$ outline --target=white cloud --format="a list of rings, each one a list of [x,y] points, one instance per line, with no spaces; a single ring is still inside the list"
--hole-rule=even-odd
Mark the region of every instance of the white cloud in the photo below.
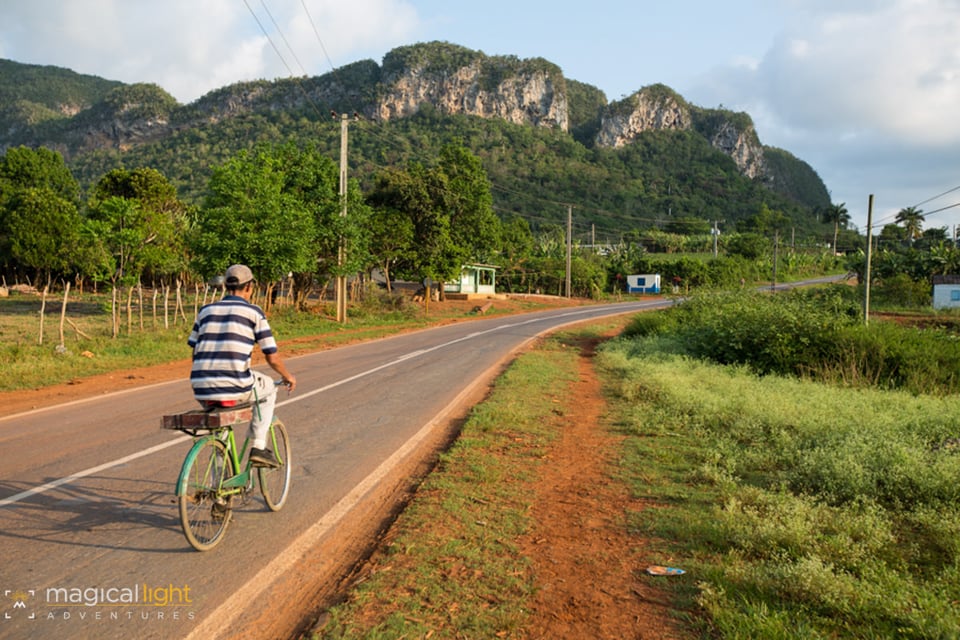
[[[768,51],[755,66],[732,63],[703,76],[689,94],[693,101],[708,107],[720,104],[752,115],[762,142],[789,150],[815,168],[826,183],[834,202],[846,201],[859,225],[864,225],[868,195],[875,194],[878,208],[888,214],[960,185],[960,117],[960,3],[955,0],[865,0],[820,2],[807,0],[790,4],[795,10],[784,30],[774,36]],[[951,203],[935,202],[923,207],[928,210]],[[957,209],[942,215],[956,219]]]
[[[960,44],[960,6],[941,0],[898,0],[890,2],[874,2],[863,12],[840,11],[819,15],[805,15],[789,32],[775,42],[758,69],[753,95],[760,95],[783,120],[795,127],[846,134],[867,130],[885,136],[932,146],[960,143],[960,119],[954,117],[960,105]]]
[[[27,63],[55,65],[124,82],[155,82],[183,102],[189,102],[214,89],[240,80],[271,79],[303,74],[318,75],[331,71],[331,64],[338,66],[372,55],[380,56],[392,47],[406,43],[419,26],[417,14],[406,0],[271,0],[266,3],[249,0],[246,4],[232,0],[168,0],[162,3],[145,0],[33,0],[29,2],[10,2],[0,10],[0,56]],[[263,35],[257,19],[269,36]]]

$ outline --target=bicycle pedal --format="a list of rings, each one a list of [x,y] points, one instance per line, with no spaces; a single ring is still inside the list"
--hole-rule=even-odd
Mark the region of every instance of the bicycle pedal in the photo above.
[[[213,503],[211,507],[211,518],[216,522],[222,521],[230,510],[230,506],[229,502],[222,499],[219,499]]]

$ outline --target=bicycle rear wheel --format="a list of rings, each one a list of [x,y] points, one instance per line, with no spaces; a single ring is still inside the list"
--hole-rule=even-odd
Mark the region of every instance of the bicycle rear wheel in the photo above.
[[[191,546],[200,551],[209,550],[220,542],[232,517],[231,496],[220,496],[220,488],[224,480],[235,475],[232,461],[223,442],[211,435],[198,440],[187,455],[178,480],[177,493],[180,519],[184,534]]]
[[[262,467],[258,468],[258,473],[261,491],[267,506],[271,511],[277,511],[281,509],[288,496],[292,468],[290,444],[285,426],[280,420],[275,418],[270,430],[270,441],[267,445],[271,446],[280,464],[278,468]]]

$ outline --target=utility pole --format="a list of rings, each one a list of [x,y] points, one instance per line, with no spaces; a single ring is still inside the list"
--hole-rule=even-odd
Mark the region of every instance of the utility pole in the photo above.
[[[777,275],[778,248],[779,242],[779,230],[775,230],[775,234],[773,250],[773,261],[772,282],[771,289],[772,291],[776,289]]]
[[[345,218],[347,214],[347,159],[348,137],[348,114],[341,114],[341,138],[339,184],[339,193],[341,200],[341,217]],[[345,324],[347,315],[347,295],[346,276],[341,273],[345,260],[345,239],[341,236],[339,241],[338,254],[338,266],[340,271],[336,279],[336,294],[337,322]]]
[[[863,306],[864,320],[865,325],[869,325],[870,293],[871,271],[872,247],[872,219],[874,195],[870,194],[868,200],[868,209],[866,233],[867,239],[865,273],[865,290]]]
[[[720,232],[719,233],[718,224],[723,221],[714,220],[712,232],[713,238],[713,257],[716,258],[718,257],[718,240]]]
[[[566,297],[571,298],[571,273],[572,251],[572,205],[568,205],[567,227],[566,250]]]

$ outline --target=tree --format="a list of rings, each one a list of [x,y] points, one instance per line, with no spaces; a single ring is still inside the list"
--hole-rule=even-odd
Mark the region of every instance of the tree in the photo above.
[[[259,148],[253,151],[244,151],[215,170],[208,185],[209,194],[198,214],[191,241],[195,268],[206,277],[221,273],[232,263],[246,263],[260,282],[271,284],[290,272],[312,272],[315,262],[316,229],[313,214],[301,198],[287,187],[286,164],[279,154],[266,148]]]
[[[527,268],[531,259],[534,241],[528,220],[520,217],[514,217],[502,223],[501,228],[500,254],[498,258],[501,269],[499,281],[505,283],[509,291],[522,291],[529,288]]]
[[[75,212],[79,210],[79,184],[67,168],[60,154],[45,148],[31,149],[22,146],[9,149],[0,160],[0,259],[4,268],[15,269],[19,266],[37,268],[34,264],[22,265],[13,253],[13,238],[11,224],[17,224],[20,247],[18,251],[27,251],[25,243],[29,244],[33,241],[23,236],[29,230],[30,220],[26,217],[27,211],[16,212],[16,207],[29,206],[31,212],[45,216],[66,216],[74,220],[73,225],[80,221],[67,214],[67,208],[72,207]],[[45,261],[31,249],[31,262]],[[75,227],[71,229],[62,228],[65,235],[69,235],[80,230]],[[25,193],[34,188],[41,192]],[[51,239],[42,240],[37,239],[40,245]],[[42,221],[37,221],[43,227],[46,223]]]
[[[392,291],[392,277],[394,266],[412,258],[414,250],[414,228],[412,220],[400,211],[389,207],[380,207],[372,209],[371,222],[371,251],[386,281],[387,290]]]
[[[834,222],[834,230],[833,241],[831,245],[832,250],[836,253],[837,249],[837,241],[840,228],[847,228],[851,219],[844,202],[838,204],[832,204],[824,209],[824,222]]]
[[[749,260],[755,260],[766,254],[769,250],[769,241],[761,235],[756,233],[742,233],[733,235],[726,243],[726,251],[728,255],[735,256],[739,256]]]
[[[923,236],[923,224],[925,217],[920,209],[912,206],[901,209],[897,214],[895,220],[896,223],[902,225],[906,232],[907,237],[911,245],[917,239]]]
[[[9,193],[11,189],[35,187],[44,187],[49,189],[59,197],[77,205],[80,201],[80,186],[67,167],[61,154],[43,147],[32,149],[22,146],[9,149],[0,162],[0,196]]]
[[[272,152],[278,159],[284,178],[282,192],[291,196],[313,213],[314,232],[312,250],[314,261],[308,272],[294,273],[299,299],[314,277],[349,276],[370,267],[372,262],[369,250],[371,227],[369,221],[370,211],[356,182],[352,180],[347,186],[347,215],[343,216],[343,205],[340,194],[339,167],[329,158],[312,149],[303,149],[290,142],[275,148]],[[345,252],[340,253],[341,242]]]
[[[11,255],[23,266],[38,270],[38,276],[48,283],[54,274],[64,274],[75,264],[73,258],[80,237],[81,219],[75,203],[66,200],[47,188],[32,187],[20,190],[10,199],[7,219],[8,237]]]
[[[771,235],[775,232],[783,230],[788,225],[790,221],[788,217],[780,211],[771,209],[766,203],[762,203],[757,213],[745,220],[741,226],[743,231],[752,231],[764,235]]]
[[[467,260],[487,261],[497,247],[500,236],[500,221],[493,209],[493,201],[490,189],[490,183],[479,159],[459,143],[444,146],[440,154],[438,169],[445,178],[445,190],[439,203],[449,216],[451,239]]]
[[[88,211],[88,228],[103,245],[111,259],[110,283],[115,287],[136,283],[146,262],[144,247],[153,240],[151,230],[145,223],[142,211],[137,201],[117,196],[112,196],[98,203]]]
[[[112,197],[118,197],[137,204],[139,215],[137,223],[143,227],[144,242],[140,259],[144,270],[149,270],[160,276],[174,275],[186,267],[187,260],[185,237],[188,226],[188,207],[177,196],[176,189],[159,171],[149,168],[141,168],[130,170],[119,168],[111,171],[104,175],[92,189],[89,204],[92,209],[97,209],[102,202]]]
[[[375,208],[389,208],[407,217],[413,229],[413,239],[410,251],[396,261],[396,272],[399,277],[416,280],[428,277],[437,282],[447,281],[458,273],[466,256],[456,247],[451,236],[450,218],[442,208],[449,194],[446,176],[440,172],[428,170],[419,163],[411,163],[404,169],[389,169],[379,175],[377,184],[368,201]]]

